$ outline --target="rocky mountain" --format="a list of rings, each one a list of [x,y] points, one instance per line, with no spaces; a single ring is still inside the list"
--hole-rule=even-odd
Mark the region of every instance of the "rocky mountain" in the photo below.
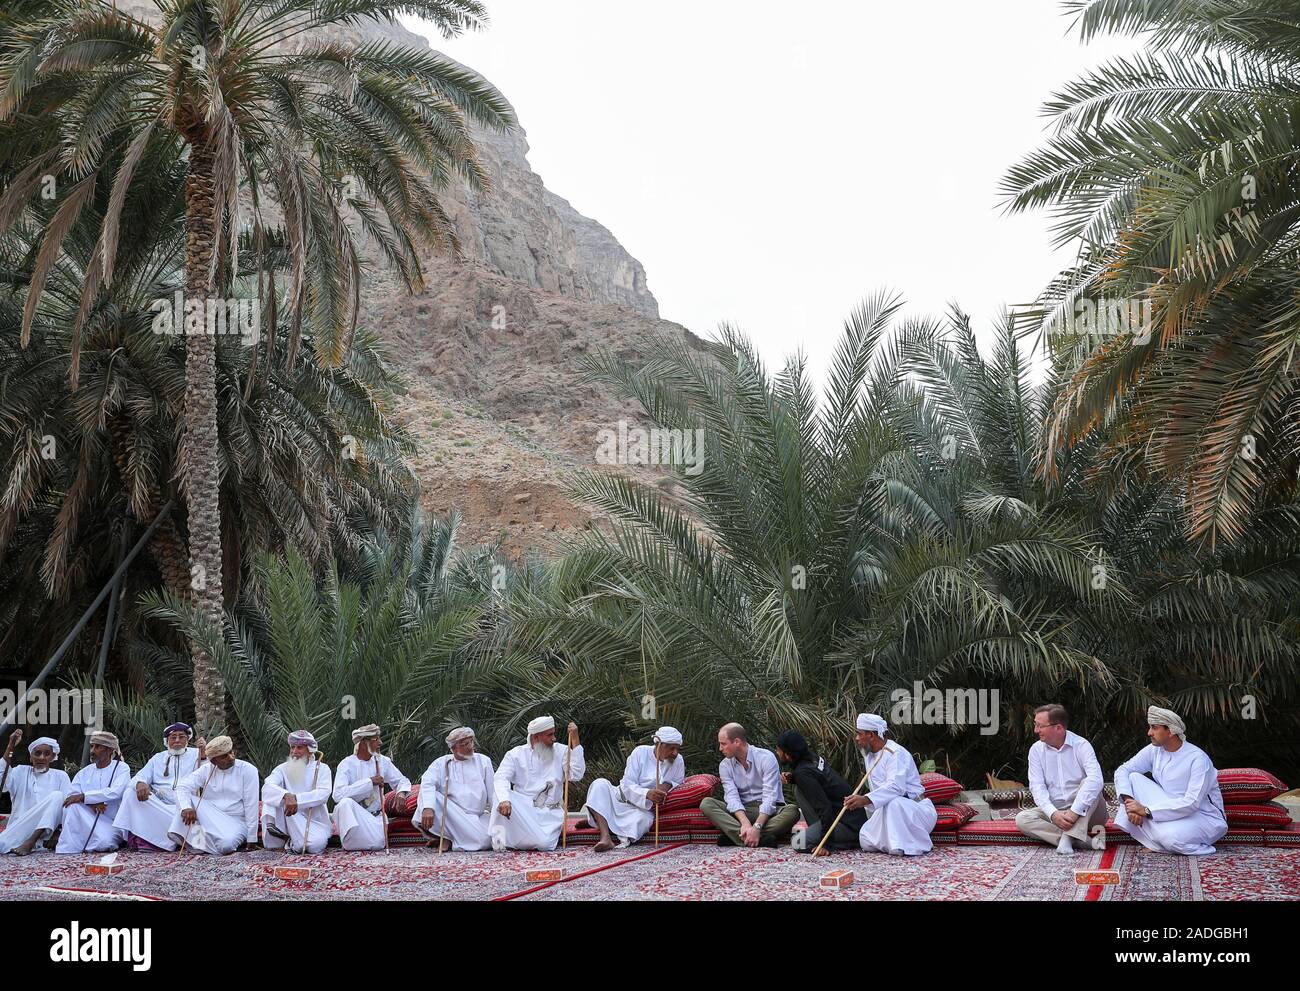
[[[658,334],[696,341],[684,328],[661,319],[643,267],[602,224],[584,216],[546,186],[529,164],[526,132],[520,127],[506,134],[475,128],[474,139],[492,182],[492,191],[478,194],[462,186],[448,190],[442,203],[458,228],[464,258],[427,257],[426,290],[413,297],[373,255],[363,284],[361,321],[381,333],[409,388],[395,412],[417,441],[415,463],[425,508],[434,512],[461,511],[461,544],[496,541],[513,557],[532,547],[545,551],[592,523],[592,512],[566,494],[563,475],[574,467],[596,467],[597,433],[644,419],[644,410],[581,381],[581,355],[603,348],[635,361]],[[397,24],[371,22],[359,28],[328,28],[325,37],[351,41],[381,38],[426,50],[429,41]],[[614,467],[671,492],[675,483],[659,469]],[[146,19],[157,14],[150,0],[119,0],[120,7]]]

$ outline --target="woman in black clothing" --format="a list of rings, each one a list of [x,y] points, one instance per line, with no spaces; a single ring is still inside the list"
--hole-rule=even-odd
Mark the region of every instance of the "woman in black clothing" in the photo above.
[[[807,825],[802,844],[796,842],[794,847],[802,852],[813,852],[842,809],[844,798],[852,793],[852,788],[824,758],[809,750],[805,737],[796,731],[786,731],[778,737],[776,753],[779,760],[789,766],[787,781],[795,786],[795,799]],[[826,846],[830,849],[859,849],[859,830],[867,820],[866,809],[857,809],[844,814]]]

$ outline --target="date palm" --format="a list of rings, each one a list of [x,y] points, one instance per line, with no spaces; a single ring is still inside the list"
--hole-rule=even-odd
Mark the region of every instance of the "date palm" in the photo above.
[[[188,301],[230,296],[246,214],[259,252],[271,227],[282,226],[289,263],[286,348],[290,370],[300,350],[304,315],[310,314],[322,363],[336,368],[351,344],[361,288],[361,253],[348,219],[359,225],[412,289],[421,285],[421,249],[456,246],[453,227],[438,201],[439,191],[456,179],[487,185],[469,136],[469,121],[502,128],[513,123],[509,105],[488,83],[447,58],[382,41],[354,44],[321,38],[321,32],[403,12],[421,15],[448,34],[480,26],[485,15],[477,0],[154,0],[158,15],[146,23],[101,0],[16,0],[0,22],[0,127],[13,154],[28,164],[16,170],[8,159],[9,186],[0,201],[0,236],[54,177],[60,202],[41,239],[23,316],[24,344],[45,282],[68,232],[100,186],[112,189],[97,249],[85,276],[83,310],[115,279],[124,208],[141,194],[137,176],[165,162],[186,164],[184,290]],[[216,343],[211,335],[188,336],[181,464],[195,602],[214,624],[220,622],[223,605]],[[206,657],[195,667],[196,718],[201,729],[222,720],[223,684]],[[263,312],[273,311],[274,278],[260,284]]]
[[[1213,543],[1243,539],[1253,510],[1293,498],[1300,459],[1300,304],[1300,212],[1300,135],[1300,2],[1285,0],[1196,3],[1185,0],[1075,0],[1066,4],[1083,41],[1107,32],[1143,37],[1146,51],[1110,61],[1064,88],[1043,109],[1055,128],[1045,145],[1009,172],[1002,187],[1010,210],[1051,210],[1060,243],[1077,245],[1080,262],[1046,289],[1039,316],[1067,379],[1056,400],[1045,445],[1047,476],[1055,478],[1058,455],[1091,435],[1102,435],[1117,454],[1142,454],[1150,471],[1186,487],[1185,519],[1189,534]],[[1084,300],[1133,304],[1136,319],[1097,336],[1071,318],[1083,312]]]

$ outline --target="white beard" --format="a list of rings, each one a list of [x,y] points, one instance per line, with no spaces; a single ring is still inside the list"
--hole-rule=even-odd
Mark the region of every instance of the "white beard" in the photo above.
[[[285,778],[291,792],[296,793],[302,791],[307,782],[307,759],[291,757],[286,764],[284,771]]]
[[[554,745],[547,745],[539,742],[533,746],[532,750],[539,763],[546,767],[552,766],[555,758]]]
[[[44,774],[49,772],[49,766],[42,768],[37,768],[34,764],[32,767],[34,773],[39,775]]]
[[[184,755],[188,749],[187,745],[183,745],[178,748],[168,747],[167,750],[168,754],[175,757],[180,757]]]

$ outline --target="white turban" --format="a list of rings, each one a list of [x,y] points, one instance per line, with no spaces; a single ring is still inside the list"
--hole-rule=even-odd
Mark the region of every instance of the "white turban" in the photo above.
[[[47,737],[41,737],[31,741],[28,745],[27,749],[29,753],[37,747],[42,745],[49,746],[53,751],[56,758],[60,753],[60,747],[58,741],[53,738]]]
[[[449,748],[466,739],[470,739],[475,737],[475,733],[473,729],[468,727],[461,727],[451,731],[445,739],[446,744]]]
[[[529,737],[542,732],[555,729],[556,724],[554,719],[549,716],[542,716],[536,718],[529,722],[527,729]]]
[[[233,740],[228,736],[223,735],[215,738],[206,744],[205,754],[208,758],[230,754],[233,750]]]
[[[873,732],[883,736],[887,729],[887,724],[885,720],[879,716],[874,714],[858,714],[856,721],[856,728],[862,731]]]
[[[1149,725],[1166,725],[1172,733],[1185,741],[1186,737],[1186,726],[1183,720],[1171,710],[1152,705],[1148,710],[1147,716]]]
[[[658,729],[654,735],[654,742],[672,745],[681,745],[683,741],[683,737],[679,730],[669,726],[665,726]]]
[[[352,731],[351,738],[354,743],[366,738],[370,738],[380,736],[380,728],[374,724],[368,724]]]

